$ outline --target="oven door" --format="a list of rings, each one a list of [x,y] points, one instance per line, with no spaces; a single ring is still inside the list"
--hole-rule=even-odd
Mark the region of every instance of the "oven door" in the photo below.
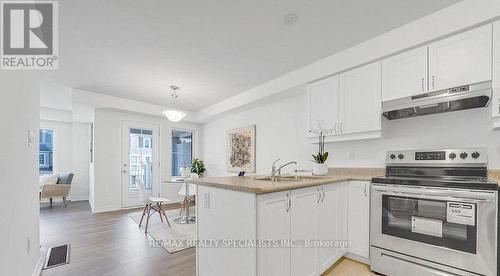
[[[402,186],[381,184],[372,184],[371,242],[372,246],[405,254],[425,260],[468,271],[486,275],[496,275],[496,223],[497,219],[496,191],[485,191]]]

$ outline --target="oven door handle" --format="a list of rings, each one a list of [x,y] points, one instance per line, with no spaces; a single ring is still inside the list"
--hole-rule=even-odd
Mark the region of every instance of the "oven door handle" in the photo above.
[[[494,202],[494,200],[491,200],[483,198],[462,197],[456,196],[436,195],[431,195],[426,194],[422,195],[425,196],[422,198],[435,199],[439,199],[449,201],[464,202],[462,201],[478,203],[483,202]]]

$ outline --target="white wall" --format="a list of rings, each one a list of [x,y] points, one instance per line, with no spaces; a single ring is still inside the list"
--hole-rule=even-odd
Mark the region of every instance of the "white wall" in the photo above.
[[[94,167],[93,194],[93,212],[102,212],[121,209],[121,171],[122,167],[121,152],[122,130],[122,121],[126,120],[140,122],[154,123],[160,125],[161,140],[160,145],[160,174],[158,186],[161,191],[161,195],[175,201],[181,199],[177,193],[182,184],[163,184],[163,181],[171,180],[171,163],[170,159],[171,145],[171,132],[172,128],[186,129],[194,130],[195,134],[194,157],[199,156],[199,142],[202,137],[198,125],[187,123],[180,123],[172,124],[166,118],[140,115],[118,111],[114,111],[103,109],[96,109],[94,116]]]
[[[72,171],[74,174],[70,196],[70,200],[88,200],[89,196],[90,152],[90,125],[87,123],[72,123],[72,157],[71,161],[72,167]]]
[[[276,159],[280,158],[282,162],[295,161],[299,162],[298,167],[303,168],[310,168],[309,160],[311,159],[308,140],[305,134],[306,124],[305,108],[306,100],[305,95],[301,95],[304,88],[295,88],[290,97],[280,101],[258,107],[225,117],[208,123],[203,126],[203,154],[207,169],[207,175],[213,176],[220,175],[233,175],[225,172],[226,145],[225,138],[225,134],[227,130],[251,125],[256,125],[256,169],[257,173],[269,173],[271,168],[271,163]],[[296,169],[292,165],[289,169]]]
[[[71,191],[68,199],[73,201],[89,199],[89,167],[90,157],[89,150],[90,132],[89,123],[78,123],[64,122],[44,120],[40,120],[40,128],[54,129],[54,173],[74,173],[74,177],[72,183]],[[56,201],[61,199],[55,198]]]
[[[10,71],[0,70],[0,77],[1,91],[3,98],[0,110],[0,124],[2,131],[0,138],[0,144],[2,148],[0,152],[0,184],[2,188],[2,202],[3,208],[0,209],[0,246],[0,275],[32,275],[40,256],[38,188],[38,139],[39,117],[39,79],[37,73],[22,71]],[[28,130],[33,133],[33,146],[28,146]]]
[[[326,149],[330,154],[329,167],[385,167],[385,152],[389,150],[408,149],[428,149],[458,147],[487,147],[489,156],[489,168],[500,169],[500,131],[490,131],[490,108],[463,111],[390,121],[382,119],[383,138],[377,139],[328,143]],[[311,156],[317,149],[315,145],[311,144],[306,137],[307,124],[306,103],[306,92],[304,87],[293,89],[296,91],[289,98],[221,118],[204,125],[203,155],[206,162],[208,176],[229,175],[225,171],[225,131],[229,129],[256,124],[256,163],[257,173],[269,173],[273,161],[279,157],[284,162],[294,160],[299,162],[297,168],[306,169],[312,169]]]

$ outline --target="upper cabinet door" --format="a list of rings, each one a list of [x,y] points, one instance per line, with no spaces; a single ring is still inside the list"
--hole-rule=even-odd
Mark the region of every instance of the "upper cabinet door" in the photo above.
[[[500,21],[498,21],[493,24],[493,70],[492,77],[493,95],[491,107],[492,109],[492,117],[500,117]]]
[[[334,129],[337,127],[339,114],[338,106],[339,98],[338,75],[336,75],[326,79],[313,83],[308,86],[309,112],[309,129],[317,129],[319,124],[328,129]]]
[[[429,86],[431,91],[445,89],[468,84],[491,80],[492,56],[492,25],[487,25],[434,43],[429,46],[429,70],[430,75]]]
[[[427,70],[427,46],[425,46],[382,60],[382,100],[386,101],[416,95],[428,92]]]
[[[381,130],[381,69],[380,62],[377,62],[343,73],[339,76],[340,98],[340,132],[343,134],[364,132]]]
[[[492,84],[493,88],[497,88],[496,89],[500,88],[500,21],[498,21],[493,24],[493,58],[492,56],[493,62],[493,67]]]

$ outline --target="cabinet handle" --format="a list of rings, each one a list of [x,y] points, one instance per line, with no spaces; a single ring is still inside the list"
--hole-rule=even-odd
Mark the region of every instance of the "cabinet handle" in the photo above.
[[[367,186],[365,183],[364,192],[364,196],[367,197],[368,196],[367,191]]]
[[[326,194],[325,195],[324,187],[322,187],[322,198],[321,202],[324,202]]]
[[[421,81],[422,92],[425,92],[425,88],[424,81],[425,83],[425,78],[422,78]]]
[[[338,123],[335,123],[334,128],[335,134],[338,134]]]
[[[343,123],[340,123],[340,132],[343,133]]]
[[[317,199],[317,203],[318,205],[321,199],[321,193],[320,188],[317,189],[318,195]]]
[[[432,87],[434,91],[435,88],[435,77],[433,74],[432,79]]]
[[[289,192],[287,192],[287,207],[286,212],[288,213],[290,209],[291,202]]]

